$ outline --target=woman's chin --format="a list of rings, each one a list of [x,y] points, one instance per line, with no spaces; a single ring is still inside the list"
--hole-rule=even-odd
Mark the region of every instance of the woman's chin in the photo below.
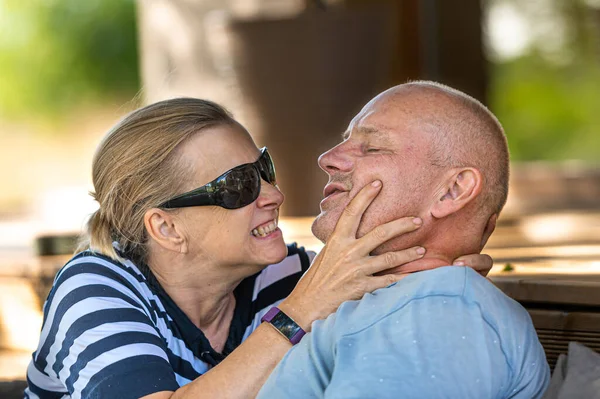
[[[285,243],[280,229],[278,227],[275,231],[264,237],[258,237],[252,236],[252,255],[261,263],[265,264],[265,266],[281,262],[287,255],[287,247]]]

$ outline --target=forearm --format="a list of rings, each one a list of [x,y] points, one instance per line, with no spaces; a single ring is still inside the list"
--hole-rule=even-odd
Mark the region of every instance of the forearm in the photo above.
[[[291,347],[291,343],[279,333],[270,325],[263,323],[249,336],[247,340],[243,343],[218,365],[205,374],[173,393],[169,399],[181,399],[206,397],[231,398],[254,398],[274,368]]]

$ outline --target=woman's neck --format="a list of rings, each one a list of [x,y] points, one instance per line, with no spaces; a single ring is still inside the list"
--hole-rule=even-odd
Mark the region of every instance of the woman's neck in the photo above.
[[[232,272],[232,268],[206,261],[196,259],[192,261],[181,258],[177,259],[150,259],[148,263],[153,273],[162,287],[170,297],[187,316],[195,326],[202,330],[207,337],[213,336],[219,332],[228,331],[235,307],[235,301],[234,290],[245,277]]]
[[[157,276],[158,281],[170,297],[195,325],[203,331],[211,330],[216,325],[221,325],[225,316],[235,307],[235,297],[233,292],[239,281],[231,285],[214,282],[205,281],[205,284],[171,284],[167,279],[163,279]],[[226,324],[229,325],[230,317]]]

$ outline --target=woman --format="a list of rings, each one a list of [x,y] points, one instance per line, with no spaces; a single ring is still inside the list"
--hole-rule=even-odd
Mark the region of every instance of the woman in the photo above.
[[[342,303],[401,279],[399,275],[373,275],[390,267],[382,256],[369,256],[370,250],[392,237],[372,233],[356,240],[356,231],[361,215],[342,217],[331,241],[308,269],[313,255],[294,245],[285,246],[277,222],[283,195],[276,186],[274,169],[267,150],[258,150],[248,133],[223,108],[211,102],[188,98],[163,101],[133,112],[111,130],[100,145],[93,161],[94,196],[100,206],[88,223],[87,238],[78,254],[58,273],[44,308],[44,320],[39,346],[28,369],[27,397],[188,398],[254,397],[276,364],[317,318],[324,318]],[[379,189],[373,185],[365,187],[353,201],[353,206],[364,211]],[[389,232],[395,236],[419,228],[409,217]],[[422,250],[411,248],[399,253],[400,264],[420,258]]]

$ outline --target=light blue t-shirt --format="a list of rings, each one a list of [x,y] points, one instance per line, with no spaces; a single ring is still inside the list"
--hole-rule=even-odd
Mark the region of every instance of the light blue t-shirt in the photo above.
[[[549,366],[527,311],[519,304],[505,295],[489,281],[467,267],[444,267],[412,274],[395,284],[367,295],[362,300],[343,303],[336,313],[325,320],[314,322],[311,332],[282,359],[258,395],[260,399],[295,398],[301,399],[316,398],[364,399],[369,398],[449,398],[466,399],[511,398],[528,399],[541,397],[548,385],[550,376]]]

